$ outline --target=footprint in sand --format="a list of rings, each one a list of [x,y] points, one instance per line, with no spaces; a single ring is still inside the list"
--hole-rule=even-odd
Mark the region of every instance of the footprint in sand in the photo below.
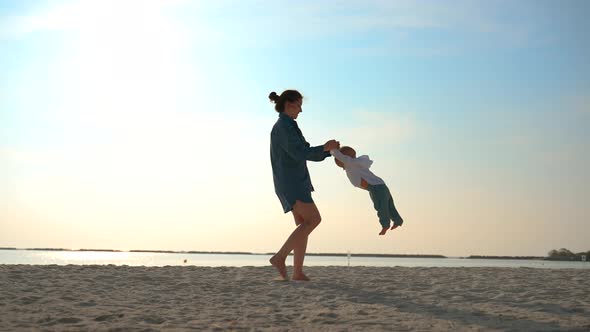
[[[161,324],[166,321],[166,320],[160,317],[143,317],[143,321],[150,324]]]
[[[42,298],[38,296],[24,296],[19,299],[20,303],[24,305],[28,305],[33,303]]]
[[[121,318],[124,317],[124,314],[105,314],[107,315],[102,315],[95,318],[94,320],[99,322],[108,321],[112,321],[117,318]]]
[[[95,303],[97,302],[92,301],[89,301],[85,302],[81,302],[77,304],[77,306],[84,307],[90,307],[98,305]]]
[[[83,320],[78,318],[72,317],[64,317],[66,318],[61,318],[55,321],[57,322],[55,323],[72,324],[77,323],[82,321]]]

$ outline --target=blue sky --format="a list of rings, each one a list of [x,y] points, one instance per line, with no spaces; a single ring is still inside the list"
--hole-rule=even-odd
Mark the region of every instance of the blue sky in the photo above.
[[[589,5],[587,1],[299,1],[0,1],[0,182],[8,184],[0,187],[0,246],[139,249],[274,251],[293,227],[289,215],[283,215],[273,191],[268,152],[268,134],[276,116],[266,97],[270,91],[296,88],[306,97],[299,122],[308,141],[318,146],[333,137],[375,160],[374,171],[387,181],[407,226],[385,239],[375,237],[379,227],[367,194],[353,187],[331,161],[309,165],[316,190],[314,196],[324,220],[310,244],[310,251],[516,255],[543,255],[551,249],[589,250],[588,243],[590,144],[590,45],[587,38]]]

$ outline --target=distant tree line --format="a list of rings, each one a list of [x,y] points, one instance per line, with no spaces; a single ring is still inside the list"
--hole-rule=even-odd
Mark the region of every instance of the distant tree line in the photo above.
[[[548,255],[547,260],[552,260],[575,261],[582,261],[584,255],[586,261],[590,261],[590,250],[586,252],[574,253],[569,250],[565,248],[562,248],[557,250],[553,249],[554,250],[549,251]]]

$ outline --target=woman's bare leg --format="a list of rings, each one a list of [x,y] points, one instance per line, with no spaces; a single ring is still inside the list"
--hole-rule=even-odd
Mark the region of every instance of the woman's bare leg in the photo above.
[[[270,263],[275,266],[283,278],[287,278],[285,261],[289,253],[297,247],[297,258],[294,259],[294,271],[293,280],[302,280],[307,279],[303,273],[302,269],[303,261],[307,244],[307,240],[309,235],[321,221],[321,217],[317,208],[314,203],[306,203],[297,200],[293,207],[293,213],[299,215],[302,221],[295,229],[287,239],[279,251],[270,259]]]
[[[296,244],[293,250],[294,255],[293,260],[293,264],[294,268],[293,273],[293,278],[300,276],[305,276],[303,273],[303,265],[305,257],[307,244],[309,236],[306,236],[302,242]],[[295,222],[296,226],[298,226],[304,222],[303,217],[297,213],[298,212],[293,211],[293,215]]]

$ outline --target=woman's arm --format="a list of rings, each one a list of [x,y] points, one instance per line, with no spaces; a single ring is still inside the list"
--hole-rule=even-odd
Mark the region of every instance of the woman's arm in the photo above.
[[[295,128],[288,126],[282,126],[279,131],[277,137],[279,145],[284,149],[291,158],[298,160],[322,161],[331,154],[324,150],[324,146],[319,146],[311,147],[310,144],[300,137]]]
[[[329,151],[325,151],[323,146],[309,147],[310,145],[307,141],[306,143],[305,143],[308,148],[308,151],[306,156],[306,160],[313,161],[323,161],[326,157],[330,156],[330,155]]]

